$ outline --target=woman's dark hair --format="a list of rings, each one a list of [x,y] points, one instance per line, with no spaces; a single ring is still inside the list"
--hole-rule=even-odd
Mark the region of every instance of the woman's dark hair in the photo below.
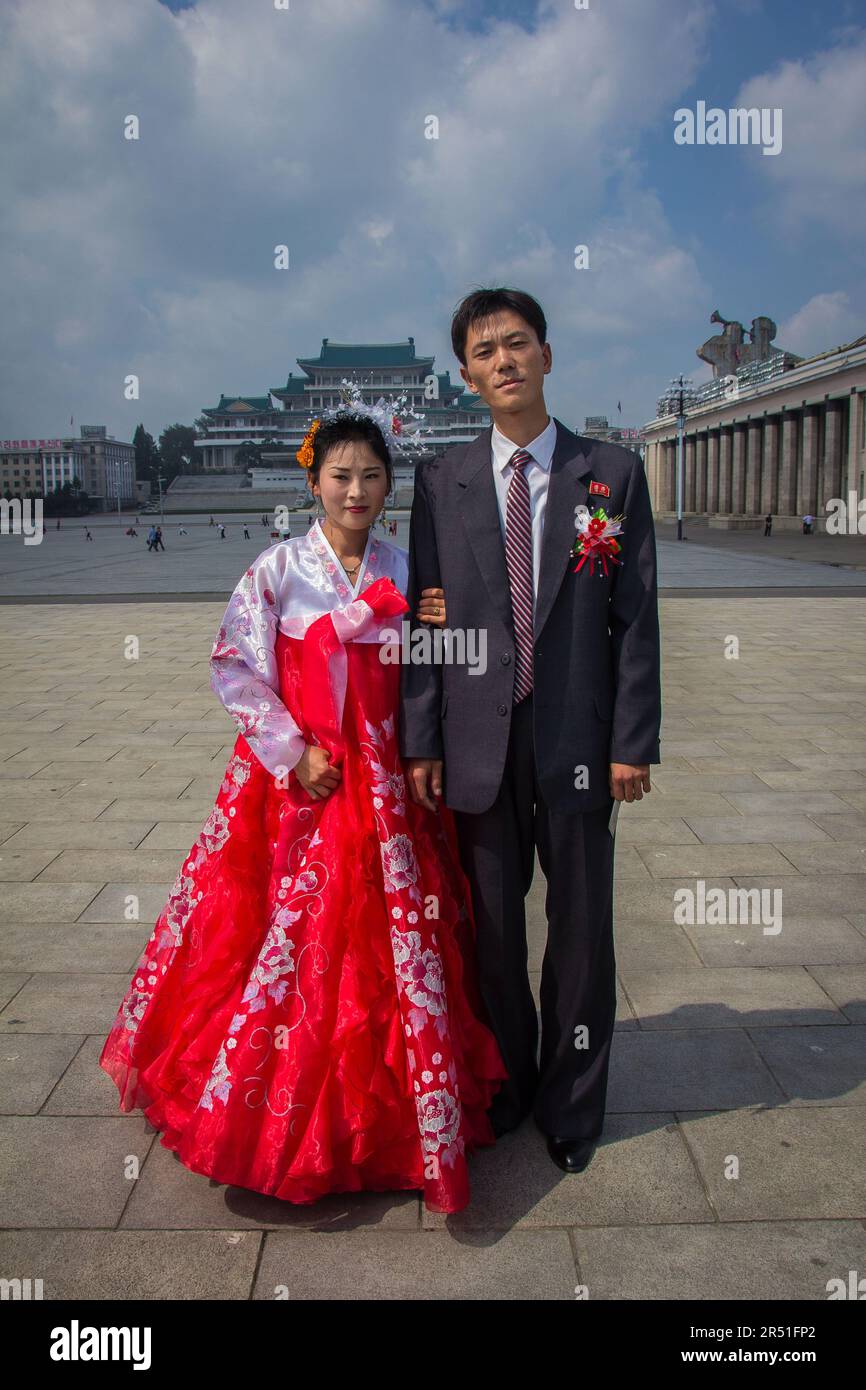
[[[392,463],[385,438],[376,423],[368,416],[347,413],[322,424],[316,432],[313,441],[313,460],[309,470],[309,483],[318,482],[320,471],[328,453],[335,447],[348,442],[366,442],[385,468],[389,492],[393,485]]]
[[[452,316],[451,337],[454,354],[465,368],[466,364],[465,348],[470,326],[504,310],[514,312],[524,319],[535,332],[541,345],[547,342],[547,325],[543,309],[532,296],[520,290],[501,287],[497,288],[480,288],[464,298]]]

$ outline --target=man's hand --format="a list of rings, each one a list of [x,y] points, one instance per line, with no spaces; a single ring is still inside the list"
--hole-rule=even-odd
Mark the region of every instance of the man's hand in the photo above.
[[[615,800],[630,802],[642,800],[643,792],[649,793],[651,789],[649,769],[649,765],[632,765],[620,763],[610,763],[610,791]]]
[[[406,774],[411,796],[413,801],[435,812],[438,808],[432,796],[442,797],[442,776],[443,764],[442,760],[428,759],[411,759],[406,761]]]
[[[442,627],[446,626],[446,612],[444,598],[444,590],[440,588],[426,588],[421,591],[421,597],[418,604],[417,617],[419,621]]]
[[[324,800],[340,785],[342,774],[339,766],[330,764],[330,755],[326,749],[316,746],[308,745],[294,769],[295,774],[303,787],[314,800]]]

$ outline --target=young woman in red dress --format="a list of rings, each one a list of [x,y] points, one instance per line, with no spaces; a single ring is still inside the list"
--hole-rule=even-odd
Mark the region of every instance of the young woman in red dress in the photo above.
[[[389,446],[371,413],[354,410],[313,428],[306,450],[311,487],[325,511],[305,535],[272,545],[244,573],[229,602],[211,654],[212,687],[240,729],[212,812],[183,863],[101,1052],[100,1064],[117,1084],[122,1110],[140,1108],[187,1167],[210,1178],[304,1204],[333,1191],[418,1189],[430,1211],[454,1212],[469,1201],[466,1154],[495,1140],[486,1110],[506,1073],[475,984],[473,912],[449,809],[428,810],[410,800],[397,747],[401,622],[406,609],[407,552],[372,533],[393,480]],[[421,601],[419,619],[444,624],[443,595],[430,589]]]

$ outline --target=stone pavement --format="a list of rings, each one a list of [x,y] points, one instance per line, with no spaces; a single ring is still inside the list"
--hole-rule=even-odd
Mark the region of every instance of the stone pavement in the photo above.
[[[282,1283],[292,1298],[421,1297],[572,1299],[582,1283],[592,1299],[825,1298],[828,1279],[866,1273],[866,732],[866,607],[860,598],[664,598],[664,760],[648,798],[621,811],[617,834],[616,933],[620,1003],[603,1140],[584,1175],[564,1176],[552,1165],[531,1122],[471,1160],[472,1205],[457,1217],[426,1216],[415,1194],[333,1197],[305,1209],[213,1183],[186,1170],[138,1114],[120,1115],[115,1088],[96,1063],[103,1040],[180,863],[211,808],[234,737],[234,726],[209,690],[207,659],[223,604],[12,605],[1,609],[0,724],[0,1276],[43,1278],[46,1298],[271,1298]],[[753,923],[675,924],[673,893],[700,881],[711,887],[782,889],[783,926],[776,935]],[[531,966],[537,989],[544,943],[543,879],[538,868],[529,901]],[[124,897],[140,895],[142,922],[124,922]],[[124,642],[140,637],[140,660],[125,660]],[[142,1163],[137,1182],[125,1175],[129,1154]],[[731,636],[739,640],[738,659],[724,657]]]
[[[143,518],[137,538],[128,538],[112,516],[87,519],[94,541],[86,542],[83,522],[65,520],[59,533],[48,524],[41,544],[25,545],[18,536],[0,536],[0,594],[10,599],[93,597],[104,603],[107,596],[154,597],[194,595],[215,600],[230,593],[245,567],[274,541],[258,518],[225,513],[226,540],[200,516],[183,519],[189,535],[178,535],[179,519],[172,516],[164,525],[165,552],[147,552],[145,537],[151,518]],[[833,589],[866,594],[866,537],[803,536],[784,532],[765,540],[762,534],[713,531],[692,521],[686,525],[687,541],[676,543],[674,527],[658,526],[659,585],[663,589]],[[408,547],[408,513],[393,513],[399,524],[395,544]],[[290,517],[292,536],[307,532],[307,513]],[[250,540],[243,539],[244,521],[249,526]]]

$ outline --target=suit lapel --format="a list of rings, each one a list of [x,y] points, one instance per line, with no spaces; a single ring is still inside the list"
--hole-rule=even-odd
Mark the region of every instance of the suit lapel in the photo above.
[[[536,596],[534,634],[537,639],[550,611],[562,581],[575,536],[574,507],[588,499],[588,484],[581,480],[592,470],[589,455],[590,441],[575,435],[556,420],[557,439],[552,461],[545,510],[538,589]],[[475,439],[467,450],[457,475],[458,485],[466,491],[461,513],[465,531],[495,608],[507,628],[513,632],[510,592],[493,472],[490,427]]]
[[[557,441],[553,456],[544,515],[540,569],[534,619],[534,635],[537,639],[548,617],[565,575],[576,534],[574,511],[577,505],[588,501],[588,482],[583,479],[591,473],[591,440],[576,435],[557,422]]]

